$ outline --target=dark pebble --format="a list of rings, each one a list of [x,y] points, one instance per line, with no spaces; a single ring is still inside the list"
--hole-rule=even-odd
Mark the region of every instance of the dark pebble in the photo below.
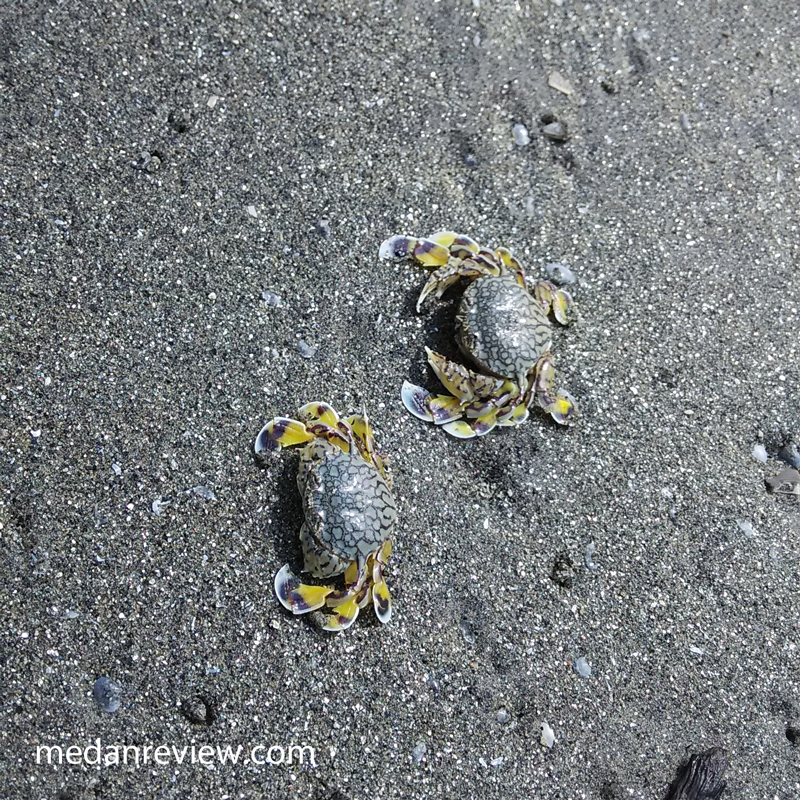
[[[723,776],[729,765],[725,752],[720,748],[713,748],[702,753],[692,755],[686,764],[679,769],[676,777],[663,800],[717,800],[725,788],[727,783],[723,780]]]
[[[788,444],[780,449],[777,454],[777,457],[782,461],[795,469],[800,470],[800,454],[795,444]]]
[[[571,588],[574,582],[575,573],[573,563],[569,556],[565,554],[560,554],[555,560],[551,572],[551,580],[558,585],[567,589]]]

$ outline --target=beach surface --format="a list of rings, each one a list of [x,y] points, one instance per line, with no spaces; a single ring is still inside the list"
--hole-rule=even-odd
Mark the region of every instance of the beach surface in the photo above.
[[[729,761],[723,800],[796,800],[800,795],[800,497],[768,491],[765,482],[787,466],[777,455],[800,445],[800,12],[796,4],[444,0],[400,2],[111,2],[9,3],[0,11],[0,415],[1,795],[13,799],[244,798],[339,800],[414,798],[660,800],[688,756],[721,746]],[[404,379],[438,392],[424,347],[458,358],[453,332],[461,285],[415,309],[426,273],[410,262],[378,259],[380,243],[393,234],[424,236],[445,228],[513,251],[534,280],[556,262],[573,271],[574,322],[552,329],[557,385],[574,395],[579,414],[564,428],[536,410],[524,425],[463,442],[408,415],[399,399]],[[298,453],[287,449],[259,463],[252,454],[256,433],[272,416],[291,416],[310,400],[324,400],[343,413],[366,409],[392,468],[399,517],[387,573],[394,613],[386,626],[367,608],[348,631],[332,635],[282,609],[272,579],[283,563],[301,570]]]

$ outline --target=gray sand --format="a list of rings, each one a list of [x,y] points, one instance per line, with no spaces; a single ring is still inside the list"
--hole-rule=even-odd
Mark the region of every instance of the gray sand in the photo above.
[[[0,413],[3,652],[0,792],[10,798],[307,798],[311,800],[386,798],[660,798],[688,754],[721,745],[731,760],[724,800],[800,798],[800,751],[786,736],[800,722],[800,503],[765,492],[779,446],[800,438],[800,141],[800,17],[795,3],[495,2],[112,2],[108,4],[13,2],[0,12],[2,175]],[[575,270],[577,321],[554,335],[558,382],[578,399],[580,418],[567,430],[536,413],[526,425],[464,443],[410,417],[398,402],[403,379],[437,387],[423,360],[425,343],[452,354],[456,291],[413,311],[425,274],[410,264],[378,260],[379,243],[393,233],[425,235],[443,227],[513,249],[535,278],[554,260]],[[297,455],[287,450],[260,468],[250,453],[260,425],[313,399],[371,413],[381,448],[391,456],[400,518],[389,573],[395,616],[385,627],[368,611],[344,634],[328,635],[282,609],[272,594],[272,575],[287,561],[299,570]],[[143,765],[36,764],[39,745],[85,748],[99,738],[106,757],[113,745],[244,748],[238,765],[164,758]],[[314,748],[315,762],[253,764],[255,746]],[[92,689],[102,675],[122,688],[119,711],[101,711]],[[541,134],[554,120],[567,124],[564,144]],[[547,85],[555,71],[574,88],[569,96]],[[552,750],[540,744],[542,721],[555,731]],[[587,569],[583,552],[593,541],[597,570]],[[529,144],[514,144],[516,123],[528,130]],[[766,465],[751,456],[757,443],[771,455]],[[580,656],[592,667],[585,679],[574,670]]]

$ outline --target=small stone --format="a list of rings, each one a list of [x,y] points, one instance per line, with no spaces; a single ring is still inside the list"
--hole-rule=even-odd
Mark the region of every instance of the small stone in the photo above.
[[[120,686],[108,677],[99,677],[95,683],[93,689],[93,697],[100,709],[108,713],[114,713],[120,708],[122,691]]]
[[[474,645],[476,641],[475,633],[471,622],[466,619],[462,619],[460,626],[462,637],[467,644]]]
[[[316,353],[318,348],[316,346],[312,346],[308,344],[302,338],[298,342],[298,350],[301,356],[306,359],[312,359]]]
[[[165,500],[161,497],[157,497],[153,502],[151,507],[154,514],[160,516],[164,508],[169,505],[171,501]]]
[[[513,126],[512,132],[515,144],[520,147],[527,146],[530,142],[530,138],[526,127],[522,123],[518,123]]]
[[[510,718],[510,713],[504,708],[502,708],[497,711],[496,717],[499,724],[505,724],[509,722]]]
[[[542,745],[548,748],[552,748],[555,740],[554,732],[547,722],[542,722],[541,725],[542,733],[540,741]]]
[[[216,718],[216,715],[213,704],[203,696],[198,695],[189,698],[181,703],[181,713],[188,721],[194,724],[211,725]]]
[[[478,164],[478,160],[474,153],[466,153],[463,157],[464,165],[470,168],[475,168]]]
[[[272,307],[276,307],[280,306],[281,302],[281,297],[277,294],[271,291],[267,290],[261,292],[261,297],[264,302],[266,306]]]
[[[548,80],[548,85],[552,88],[566,95],[570,95],[574,91],[570,83],[557,72],[550,73]]]
[[[216,496],[212,490],[202,485],[197,485],[188,490],[187,493],[191,492],[200,497],[207,500],[215,500]]]
[[[766,463],[768,459],[768,455],[766,449],[763,445],[755,445],[752,450],[752,454],[755,459],[763,463]]]
[[[549,278],[555,283],[560,286],[574,284],[577,279],[571,269],[560,263],[547,263],[545,269]]]
[[[323,218],[318,220],[316,227],[317,232],[324,238],[330,238],[331,234],[331,225],[329,220]]]
[[[792,442],[778,450],[777,457],[786,464],[795,469],[800,470],[800,453],[797,448]]]
[[[555,141],[566,141],[569,137],[568,130],[565,123],[559,121],[555,121],[545,125],[542,129],[542,133],[548,138]]]
[[[746,520],[737,520],[737,524],[740,529],[744,535],[748,538],[753,538],[755,535],[755,531],[751,522]]]
[[[246,209],[248,214],[253,218],[257,218],[258,216],[258,212],[255,206],[253,205],[248,205]]]
[[[420,742],[412,749],[412,759],[415,764],[425,763],[427,759],[426,760],[427,747],[424,742]]]
[[[211,109],[212,109],[216,106],[219,99],[220,98],[216,95],[212,95],[208,98],[207,102],[207,106]]]
[[[691,131],[692,127],[690,122],[687,116],[684,112],[680,112],[678,118],[679,124],[683,131],[687,133]]]
[[[559,586],[566,589],[571,588],[574,582],[575,575],[572,561],[568,554],[559,554],[555,560],[551,572],[551,580]]]
[[[79,617],[79,613],[76,611],[71,609],[64,612],[64,617],[71,620],[75,619]]]
[[[574,669],[582,678],[586,678],[590,677],[591,673],[591,667],[587,661],[585,657],[581,657],[574,661]]]
[[[113,471],[117,477],[121,476],[123,471],[120,465],[114,462],[111,466]]]
[[[584,557],[586,567],[591,571],[595,571],[598,569],[599,565],[593,561],[593,556],[596,550],[596,546],[594,542],[590,542],[586,545]]]

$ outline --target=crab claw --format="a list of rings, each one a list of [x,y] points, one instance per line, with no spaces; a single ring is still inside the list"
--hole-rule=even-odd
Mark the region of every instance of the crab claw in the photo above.
[[[303,584],[291,571],[287,563],[276,575],[274,581],[274,588],[277,598],[286,609],[297,615],[306,613],[320,608],[325,605],[327,596],[333,591],[330,587]]]

